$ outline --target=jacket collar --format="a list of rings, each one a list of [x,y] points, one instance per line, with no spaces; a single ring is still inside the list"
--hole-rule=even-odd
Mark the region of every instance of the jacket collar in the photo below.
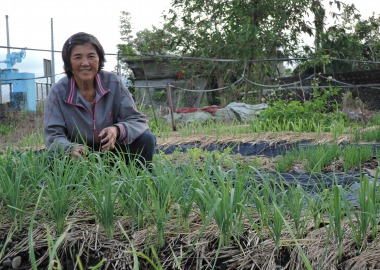
[[[65,101],[70,104],[76,104],[77,96],[79,91],[78,90],[73,76],[69,80],[68,84],[69,86],[69,90],[66,94],[64,98]],[[109,92],[109,90],[104,89],[100,79],[100,76],[98,72],[95,76],[96,85],[96,89],[97,95],[102,96]]]

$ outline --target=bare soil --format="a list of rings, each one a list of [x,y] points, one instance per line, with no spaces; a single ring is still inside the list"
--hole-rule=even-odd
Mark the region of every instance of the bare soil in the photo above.
[[[13,112],[8,112],[8,117],[1,123],[3,127],[10,127],[11,131],[9,132],[0,130],[0,152],[3,151],[9,147],[15,150],[20,148],[20,142],[26,138],[30,138],[34,135],[42,134],[43,128],[43,113],[35,113]],[[33,147],[31,148],[40,149],[44,148],[42,144],[33,142],[31,146],[29,142],[24,144],[29,144],[28,148]],[[27,146],[24,147],[27,148]]]

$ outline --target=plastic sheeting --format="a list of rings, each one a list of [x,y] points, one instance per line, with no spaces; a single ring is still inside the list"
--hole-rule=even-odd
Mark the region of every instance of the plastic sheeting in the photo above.
[[[347,173],[331,173],[325,174],[319,173],[317,174],[295,173],[264,172],[255,173],[254,180],[250,181],[248,187],[268,179],[275,180],[271,183],[281,183],[283,188],[287,189],[293,185],[301,185],[303,189],[307,192],[309,196],[318,196],[325,189],[329,189],[335,185],[339,185],[343,187],[347,199],[354,205],[358,204],[360,184],[363,174],[358,171]],[[199,148],[209,151],[213,151],[218,150],[222,152],[230,147],[231,154],[240,154],[244,156],[262,156],[273,157],[286,154],[287,151],[315,146],[312,142],[306,141],[302,142],[290,143],[287,142],[270,144],[266,143],[241,143],[213,144],[202,147],[199,145],[182,145],[157,148],[166,154],[170,154],[176,151],[186,152],[188,149]],[[380,144],[362,143],[357,146],[363,145],[364,146],[372,145],[374,150],[374,156],[380,147]],[[341,145],[343,150],[345,145]],[[369,180],[373,183],[373,178]]]
[[[330,189],[334,186],[339,185],[343,188],[346,198],[354,205],[358,204],[360,182],[362,177],[361,173],[358,171],[347,173],[332,173],[324,174],[320,173],[316,174],[294,173],[263,172],[255,174],[255,183],[253,180],[250,184],[256,184],[271,179],[271,183],[277,183],[281,184],[281,187],[273,187],[279,191],[282,189],[288,190],[292,186],[300,185],[305,192],[311,197],[319,196],[326,189]]]
[[[302,141],[300,142],[291,143],[287,142],[279,142],[271,144],[265,143],[236,143],[216,144],[212,144],[205,146],[194,144],[175,145],[171,146],[159,147],[156,149],[162,151],[166,154],[171,154],[175,151],[185,152],[189,149],[198,148],[208,151],[213,151],[218,150],[222,152],[228,148],[230,148],[232,154],[240,154],[243,156],[251,156],[260,155],[269,157],[273,157],[281,155],[284,155],[287,151],[315,146],[317,146],[309,141]],[[374,149],[374,154],[377,149],[380,149],[380,144],[364,143],[360,144],[359,143],[354,145],[365,146],[372,145]],[[344,144],[340,147],[345,148]]]

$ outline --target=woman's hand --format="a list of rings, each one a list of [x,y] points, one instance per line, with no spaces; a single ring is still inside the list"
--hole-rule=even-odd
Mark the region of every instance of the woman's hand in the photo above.
[[[72,147],[70,155],[73,160],[76,160],[84,156],[86,152],[86,149],[84,145],[78,145],[80,144],[76,145]]]
[[[99,133],[99,137],[103,138],[102,139],[101,141],[102,147],[102,151],[111,150],[113,150],[115,147],[116,142],[118,135],[119,130],[118,127],[114,126],[111,126],[104,129]]]

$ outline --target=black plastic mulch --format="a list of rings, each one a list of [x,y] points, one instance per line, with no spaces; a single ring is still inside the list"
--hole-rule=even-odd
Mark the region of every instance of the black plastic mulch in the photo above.
[[[260,172],[255,174],[255,180],[249,181],[247,188],[251,185],[255,185],[268,179],[275,180],[271,182],[281,184],[277,189],[287,189],[293,185],[301,185],[304,190],[311,196],[315,196],[319,194],[321,190],[331,188],[332,186],[339,185],[344,189],[346,197],[351,203],[356,204],[358,200],[360,182],[363,176],[362,172],[356,171],[348,173],[329,173],[325,174],[321,173],[310,174],[304,173],[296,173]],[[189,149],[198,148],[208,151],[213,151],[218,150],[222,152],[228,148],[231,150],[231,154],[240,154],[243,156],[260,156],[275,157],[280,155],[284,155],[287,151],[315,146],[311,141],[303,141],[294,143],[280,142],[272,144],[264,143],[239,143],[213,144],[203,147],[193,144],[163,147],[159,147],[156,149],[162,151],[166,154],[171,154],[175,151],[185,152]],[[380,144],[372,144],[370,143],[360,144],[355,145],[364,146],[372,145],[374,150],[374,156],[380,147]],[[341,145],[343,150],[346,145]]]
[[[275,157],[280,155],[284,155],[287,151],[301,149],[314,146],[316,145],[309,141],[301,141],[299,142],[290,143],[288,142],[280,142],[269,144],[264,142],[260,143],[238,143],[212,144],[202,147],[196,144],[190,144],[167,146],[164,147],[160,146],[157,147],[157,151],[162,151],[166,154],[171,154],[176,151],[185,152],[189,149],[198,148],[208,151],[213,151],[218,150],[222,152],[228,148],[231,150],[231,154],[240,154],[243,156],[253,156],[258,155],[270,157]],[[374,152],[380,148],[380,144],[366,143],[358,143],[354,145],[365,146],[372,145]],[[345,144],[340,147],[344,148]]]

